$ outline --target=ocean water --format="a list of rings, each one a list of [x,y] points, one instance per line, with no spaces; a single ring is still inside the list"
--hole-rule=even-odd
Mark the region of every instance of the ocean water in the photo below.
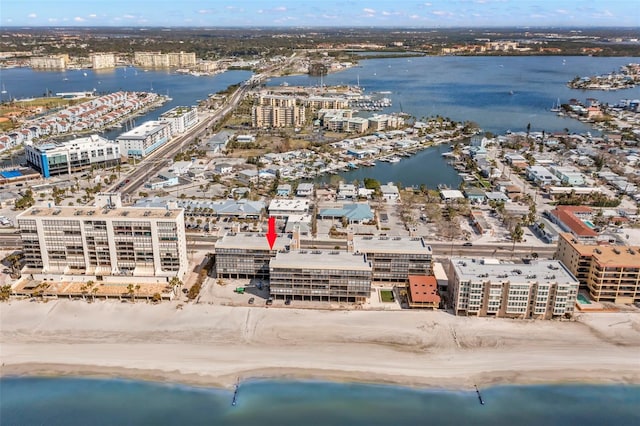
[[[640,386],[557,385],[553,386],[509,386],[481,389],[485,405],[479,404],[475,391],[441,391],[412,389],[392,386],[311,382],[251,381],[240,384],[236,406],[231,406],[232,392],[227,390],[199,388],[124,380],[109,380],[66,378],[1,378],[0,383],[0,422],[1,426],[26,425],[244,425],[333,425],[408,425],[415,424],[444,425],[537,425],[576,425],[587,426],[640,425]]]

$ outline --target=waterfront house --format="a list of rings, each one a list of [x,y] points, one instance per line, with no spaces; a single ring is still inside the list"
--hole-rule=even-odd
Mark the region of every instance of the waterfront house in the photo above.
[[[337,199],[341,200],[350,199],[356,199],[358,195],[357,188],[352,184],[347,184],[340,182],[338,192]]]
[[[386,184],[380,185],[380,191],[383,199],[389,202],[396,202],[400,200],[399,190],[397,186],[390,182]]]
[[[362,224],[370,221],[374,219],[374,214],[368,203],[350,203],[344,204],[338,207],[321,209],[319,212],[319,218],[323,219],[327,218],[345,220],[350,224]]]
[[[486,201],[486,195],[485,191],[479,188],[473,187],[465,187],[464,192],[465,195],[468,200],[473,203],[480,204]]]
[[[305,182],[298,184],[296,191],[296,195],[300,197],[308,197],[313,195],[314,187],[313,183],[306,183]]]

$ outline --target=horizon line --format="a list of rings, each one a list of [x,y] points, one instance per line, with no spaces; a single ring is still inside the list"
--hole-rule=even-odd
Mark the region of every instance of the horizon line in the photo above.
[[[633,29],[638,28],[633,25],[625,26],[589,25],[583,26],[577,25],[569,26],[547,25],[495,25],[473,26],[409,26],[399,25],[395,26],[391,25],[387,26],[383,25],[349,25],[337,25],[333,26],[323,25],[302,25],[294,26],[272,25],[245,25],[223,26],[199,25],[174,25],[170,26],[164,25],[93,25],[89,26],[85,25],[14,25],[10,26],[2,26],[2,31],[9,29],[46,29],[58,29],[62,28],[67,29],[71,28],[76,29],[105,28],[138,29],[251,29],[349,29],[356,28],[360,29],[364,28],[371,29],[417,29],[432,30],[455,29],[494,29],[498,28],[509,29],[579,29],[583,30],[594,29]]]

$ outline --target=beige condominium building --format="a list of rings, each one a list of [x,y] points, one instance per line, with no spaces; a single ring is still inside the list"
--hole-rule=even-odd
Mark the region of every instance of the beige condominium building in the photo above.
[[[314,301],[329,301],[355,303],[362,303],[370,296],[372,267],[363,254],[356,254],[343,251],[298,250],[287,252],[278,252],[270,262],[270,293],[272,297],[279,299],[288,299]]]
[[[115,54],[111,53],[95,53],[90,55],[91,60],[93,69],[105,69],[114,68],[116,64]]]
[[[152,52],[134,52],[134,64],[138,66],[152,68],[163,68],[186,67],[196,65],[196,56],[194,52],[174,52],[170,53]]]
[[[538,260],[527,264],[503,263],[495,259],[452,258],[449,267],[449,286],[453,303],[453,308],[456,315],[549,319],[557,317],[568,317],[573,314],[579,286],[579,282],[561,262],[556,260]]]
[[[21,273],[31,275],[34,280],[69,281],[88,281],[121,283],[129,281],[133,283],[168,283],[174,277],[183,278],[188,265],[183,210],[163,208],[126,208],[121,206],[118,194],[100,194],[95,207],[32,207],[17,216],[16,220],[22,237],[24,254],[26,263]]]
[[[215,247],[215,254],[216,276],[220,278],[269,278],[269,263],[271,259],[275,257],[278,251],[284,250],[288,250],[291,240],[289,237],[281,235],[278,236],[272,248],[270,248],[265,234],[255,233],[227,233],[224,237],[216,242]]]
[[[421,237],[388,237],[356,236],[348,235],[349,248],[354,252],[364,254],[372,265],[372,280],[405,283],[410,275],[426,275],[431,271],[432,249]]]
[[[628,304],[640,302],[640,247],[601,245],[580,243],[572,234],[562,233],[559,237],[556,258],[560,261],[577,277],[582,287],[588,291],[591,299],[597,302],[608,302],[624,304]]]

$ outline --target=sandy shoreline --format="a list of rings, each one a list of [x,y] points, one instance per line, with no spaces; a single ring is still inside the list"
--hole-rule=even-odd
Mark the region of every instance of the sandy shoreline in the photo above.
[[[422,388],[468,390],[475,385],[580,383],[640,384],[640,313],[581,314],[576,321],[525,321],[479,318],[460,318],[441,312],[322,311],[201,305],[188,305],[179,310],[171,303],[157,305],[102,302],[92,304],[61,300],[44,304],[18,301],[0,305],[0,376],[62,376],[123,378],[211,387],[229,388],[238,380],[260,379],[309,380],[389,384]]]

